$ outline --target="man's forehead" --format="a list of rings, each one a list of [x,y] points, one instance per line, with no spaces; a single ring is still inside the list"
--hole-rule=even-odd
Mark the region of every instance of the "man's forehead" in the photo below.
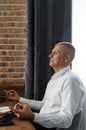
[[[65,47],[64,45],[60,44],[56,44],[53,49],[59,49]]]
[[[67,52],[68,50],[68,48],[62,44],[59,44],[55,46],[52,50],[52,52],[56,51],[63,52]]]
[[[61,49],[62,47],[56,45],[52,50],[52,52],[57,51],[63,50]]]

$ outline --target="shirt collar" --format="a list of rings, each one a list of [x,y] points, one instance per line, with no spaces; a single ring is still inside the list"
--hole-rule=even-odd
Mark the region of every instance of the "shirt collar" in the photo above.
[[[68,66],[64,68],[57,72],[53,74],[54,75],[50,77],[53,79],[54,79],[62,75],[66,72],[70,70],[70,66]]]

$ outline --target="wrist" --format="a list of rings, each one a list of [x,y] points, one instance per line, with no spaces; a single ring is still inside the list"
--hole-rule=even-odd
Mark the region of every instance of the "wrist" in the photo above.
[[[16,102],[19,102],[20,98],[20,96],[17,96],[15,99]]]
[[[34,121],[35,115],[35,113],[33,111],[30,118],[31,121]]]

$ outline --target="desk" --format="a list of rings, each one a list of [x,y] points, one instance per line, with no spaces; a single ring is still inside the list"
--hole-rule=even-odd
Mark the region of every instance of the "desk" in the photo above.
[[[14,124],[9,126],[0,126],[0,130],[36,130],[31,123],[32,122],[26,121],[28,120],[23,120],[16,118],[15,118],[12,120]],[[0,106],[12,106],[16,103],[15,102],[11,101],[6,101],[2,103],[1,102]]]

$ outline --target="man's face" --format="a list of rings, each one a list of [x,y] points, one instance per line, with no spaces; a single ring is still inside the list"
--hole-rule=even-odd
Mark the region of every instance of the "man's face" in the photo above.
[[[63,45],[56,45],[53,49],[51,54],[49,55],[50,61],[49,65],[55,70],[57,70],[63,67],[65,63],[66,59],[65,48]]]

